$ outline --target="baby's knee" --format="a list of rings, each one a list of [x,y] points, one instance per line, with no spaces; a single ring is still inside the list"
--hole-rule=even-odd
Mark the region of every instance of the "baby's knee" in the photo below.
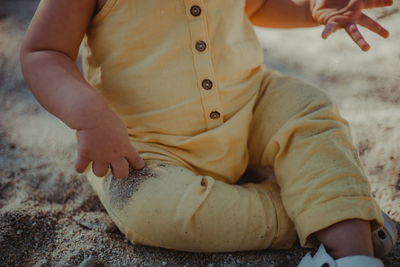
[[[332,98],[325,91],[310,84],[305,83],[301,82],[298,82],[296,87],[292,89],[293,102],[294,100],[298,103],[293,103],[304,110],[312,112],[318,111],[315,109],[322,108],[320,109],[328,107],[336,109],[336,105]]]
[[[327,103],[330,104],[333,102],[331,97],[323,90],[309,83],[293,77],[285,76],[281,76],[283,77],[278,78],[272,86],[274,90],[278,89],[284,93],[292,100],[301,103],[308,102],[312,103],[313,102]]]

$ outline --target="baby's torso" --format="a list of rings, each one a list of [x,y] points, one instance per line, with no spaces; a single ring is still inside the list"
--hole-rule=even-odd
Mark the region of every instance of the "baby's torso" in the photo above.
[[[101,91],[110,105],[126,124],[133,141],[140,143],[153,143],[176,149],[191,150],[195,139],[219,131],[225,127],[229,136],[229,129],[225,125],[250,104],[259,89],[261,78],[263,57],[261,48],[251,25],[244,12],[245,0],[108,0],[89,26],[84,41],[84,51],[83,63],[85,77],[93,87]],[[221,145],[216,138],[210,145]],[[246,135],[247,130],[236,129]],[[224,146],[231,142],[222,141]]]

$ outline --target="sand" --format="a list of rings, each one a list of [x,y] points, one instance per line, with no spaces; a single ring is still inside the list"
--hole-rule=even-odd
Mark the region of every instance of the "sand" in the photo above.
[[[0,4],[0,265],[12,266],[210,266],[295,266],[307,251],[297,244],[290,250],[270,250],[235,253],[187,253],[130,244],[111,221],[83,175],[76,174],[72,167],[76,155],[73,131],[51,116],[38,105],[23,81],[18,62],[18,50],[24,33],[38,1],[34,0],[2,0]],[[387,41],[364,30],[365,36],[372,46],[371,52],[361,52],[343,32],[336,33],[327,40],[320,39],[321,28],[288,30],[275,30],[257,29],[257,33],[264,48],[266,65],[287,74],[302,78],[326,90],[338,104],[342,115],[351,123],[353,138],[370,181],[373,194],[381,206],[396,222],[400,222],[400,30],[399,2],[395,6],[375,11],[371,10],[369,14],[390,30],[391,36]],[[383,259],[386,266],[400,266],[400,246],[398,242],[392,253]]]

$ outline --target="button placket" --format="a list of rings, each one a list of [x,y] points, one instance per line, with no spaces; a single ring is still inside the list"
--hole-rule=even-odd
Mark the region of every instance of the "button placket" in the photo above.
[[[204,116],[207,129],[212,129],[223,123],[222,106],[220,99],[218,86],[216,87],[214,70],[212,64],[210,50],[210,46],[206,21],[207,12],[204,4],[202,0],[184,0],[187,9],[187,13],[192,44],[193,46],[193,59],[198,81],[198,88],[201,98],[202,107],[204,112]],[[200,14],[196,16],[199,10]]]

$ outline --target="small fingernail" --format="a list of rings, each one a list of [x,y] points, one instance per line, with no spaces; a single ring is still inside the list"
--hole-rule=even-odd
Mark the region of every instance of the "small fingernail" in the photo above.
[[[136,161],[136,165],[137,169],[141,169],[145,167],[145,163],[143,159],[141,158],[140,158]]]
[[[386,32],[384,38],[389,38],[390,34],[389,32]]]

